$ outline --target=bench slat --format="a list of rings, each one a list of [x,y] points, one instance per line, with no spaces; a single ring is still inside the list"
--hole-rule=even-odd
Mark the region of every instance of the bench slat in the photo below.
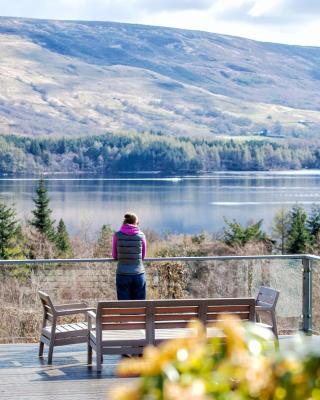
[[[173,315],[175,314],[171,314],[167,315],[154,315],[155,321],[188,321],[192,320],[197,319],[198,315],[196,314],[180,314]]]
[[[180,313],[197,313],[198,311],[198,306],[190,307],[191,306],[186,307],[180,306],[181,307],[174,306],[176,307],[155,307],[155,313],[158,314],[162,314],[175,313],[173,314]]]
[[[108,344],[108,345],[113,343],[118,346],[122,343],[126,344],[130,343],[134,341],[135,343],[140,340],[146,343],[146,339],[145,330],[141,329],[137,329],[139,330],[131,330],[125,331],[127,330],[117,331],[103,331],[102,334],[102,342]],[[90,333],[90,339],[96,343],[96,336],[94,331]]]
[[[55,341],[58,340],[56,341],[63,339],[68,339],[68,338],[72,339],[76,337],[83,337],[81,338],[87,337],[88,333],[88,331],[86,330],[79,330],[77,331],[57,333],[56,333],[55,337]]]
[[[69,330],[65,328],[65,324],[64,326],[56,326],[55,334],[55,338],[58,340],[64,338],[81,336],[82,337],[86,336],[88,334],[88,330],[86,325],[84,323],[84,326],[74,326],[74,330]],[[43,328],[42,332],[46,337],[50,337],[51,335],[51,327],[45,327],[47,328]]]
[[[274,299],[274,296],[264,294],[260,294],[260,292],[257,299],[257,301],[260,301],[270,303],[270,302],[272,303]]]
[[[259,290],[259,294],[265,294],[269,295],[273,297],[275,296],[275,292],[279,292],[278,291],[270,287],[261,286]]]
[[[65,327],[61,325],[57,325],[56,328],[56,332],[68,332],[68,331]]]
[[[207,314],[207,322],[214,321],[222,321],[224,320],[223,316],[227,315],[231,315],[236,317],[242,320],[249,320],[250,318],[250,314],[248,313],[236,313],[238,314],[232,313],[223,313],[219,314]]]
[[[229,311],[234,312],[247,311],[249,310],[249,306],[247,305],[221,305],[219,306],[208,306],[207,308],[208,312],[227,312]]]
[[[80,323],[76,323],[76,324],[79,328],[80,329],[87,329],[87,323],[82,322],[84,323],[78,322]]]
[[[184,328],[188,326],[189,325],[189,321],[184,321],[186,322],[180,321],[177,321],[173,322],[155,322],[154,327],[155,325],[155,329],[162,329],[179,328]]]
[[[65,324],[64,326],[67,331],[70,332],[77,330],[77,327],[75,323],[75,325],[71,324]]]
[[[146,324],[144,323],[127,323],[123,322],[125,323],[110,323],[106,324],[106,323],[101,324],[102,331],[103,330],[123,330],[140,329],[144,329],[146,328]]]
[[[101,311],[101,315],[118,315],[116,314],[123,315],[141,315],[139,314],[145,315],[146,313],[146,307],[136,308],[135,307],[129,308],[118,308],[112,307],[114,308],[102,308]]]
[[[109,316],[105,316],[101,317],[101,321],[102,323],[115,322],[130,322],[141,321],[145,322],[146,320],[146,315],[107,315]]]

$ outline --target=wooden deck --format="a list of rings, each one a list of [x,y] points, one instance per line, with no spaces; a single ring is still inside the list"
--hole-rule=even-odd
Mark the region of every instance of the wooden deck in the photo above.
[[[134,379],[117,378],[114,374],[115,365],[119,362],[120,356],[104,356],[103,371],[98,375],[94,367],[88,368],[86,362],[86,344],[58,347],[54,349],[53,363],[51,367],[46,364],[46,356],[43,360],[38,357],[38,345],[34,344],[11,344],[9,345],[0,345],[0,400],[39,400],[43,399],[50,400],[102,400],[110,399],[110,392],[115,385],[119,385],[128,384],[129,380],[133,383]]]
[[[54,350],[53,366],[48,366],[46,362],[46,356],[43,360],[38,358],[38,344],[0,345],[0,400],[39,400],[43,399],[50,400],[103,400],[110,399],[110,391],[117,385],[126,385],[136,379],[117,378],[114,374],[114,368],[120,360],[120,356],[104,356],[104,362],[101,374],[97,373],[95,367],[88,368],[86,362],[86,344],[57,347]],[[290,343],[290,337],[280,337],[280,349]],[[320,336],[309,338],[312,346],[320,346]]]

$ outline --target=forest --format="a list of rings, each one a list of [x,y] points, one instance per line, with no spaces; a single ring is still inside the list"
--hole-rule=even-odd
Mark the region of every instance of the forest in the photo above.
[[[98,136],[72,138],[68,137],[53,138],[41,137],[37,138],[14,135],[0,135],[0,173],[13,174],[52,172],[85,172],[105,174],[127,171],[158,171],[169,174],[197,173],[224,170],[242,171],[253,170],[257,171],[287,169],[311,169],[320,167],[320,155],[319,144],[318,140],[288,139],[284,140],[258,139],[239,140],[235,139],[202,139],[168,136],[161,133],[145,132],[143,133],[108,133]]]

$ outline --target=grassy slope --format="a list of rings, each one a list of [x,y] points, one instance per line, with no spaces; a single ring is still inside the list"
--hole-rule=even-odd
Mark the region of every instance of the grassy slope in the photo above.
[[[0,47],[2,56],[0,60],[0,126],[2,132],[25,134],[96,134],[108,130],[118,131],[125,130],[159,130],[171,134],[198,135],[225,134],[257,131],[263,125],[272,126],[276,120],[288,127],[305,129],[301,121],[307,120],[320,125],[320,114],[315,96],[319,83],[315,76],[314,64],[318,59],[318,49],[303,48],[259,43],[243,39],[204,33],[124,24],[59,22],[23,20],[5,18],[0,20]]]

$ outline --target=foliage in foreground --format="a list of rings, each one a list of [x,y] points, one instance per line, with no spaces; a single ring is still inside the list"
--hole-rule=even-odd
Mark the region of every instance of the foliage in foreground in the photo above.
[[[270,332],[253,324],[242,324],[233,318],[229,318],[217,324],[216,328],[221,330],[225,339],[217,337],[207,339],[201,326],[195,326],[199,333],[197,337],[192,337],[185,339],[178,339],[165,342],[157,348],[151,347],[146,348],[142,359],[134,359],[123,361],[118,368],[118,375],[123,376],[131,376],[140,375],[140,379],[135,386],[118,388],[113,395],[113,400],[208,400],[212,399],[221,400],[247,400],[251,399],[268,400],[299,400],[303,399],[320,400],[320,355],[307,350],[302,342],[299,348],[304,348],[304,352],[299,354],[296,350],[280,354],[272,349],[272,341]]]

